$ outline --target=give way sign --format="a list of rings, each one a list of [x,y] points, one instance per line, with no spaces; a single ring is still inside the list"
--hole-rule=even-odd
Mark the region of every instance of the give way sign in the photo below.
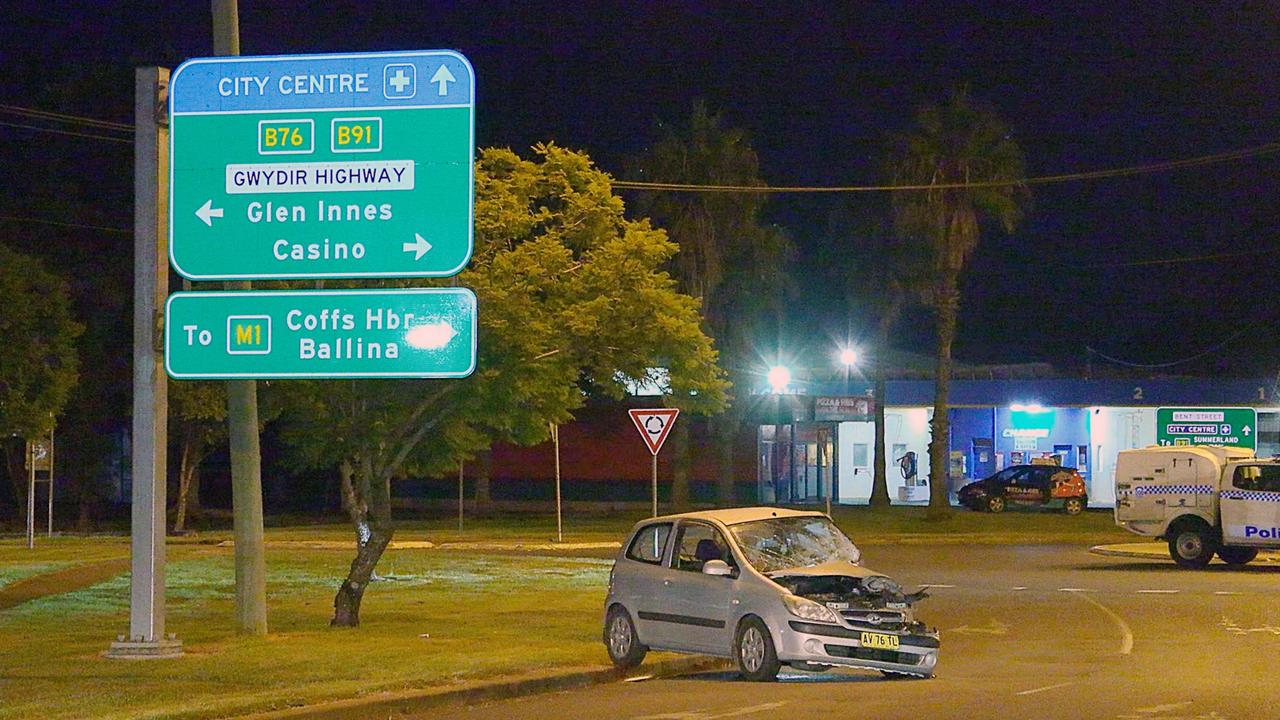
[[[659,409],[633,409],[629,410],[630,417],[653,455],[657,455],[669,433],[679,413],[679,409],[669,408]]]

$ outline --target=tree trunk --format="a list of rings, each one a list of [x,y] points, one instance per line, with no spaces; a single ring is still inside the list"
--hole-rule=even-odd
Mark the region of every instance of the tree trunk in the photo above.
[[[716,482],[717,502],[720,507],[733,507],[737,505],[735,482],[736,477],[735,456],[737,433],[740,425],[735,409],[731,409],[715,419],[714,430],[717,447],[717,477]]]
[[[16,518],[25,524],[28,483],[27,473],[24,466],[25,442],[19,438],[2,438],[0,442],[0,449],[3,449],[6,472],[13,494]]]
[[[359,612],[364,593],[372,577],[377,564],[392,538],[394,530],[391,520],[390,489],[390,476],[370,477],[373,472],[372,463],[366,460],[360,464],[360,487],[368,487],[367,511],[361,511],[359,501],[353,503],[352,517],[361,516],[356,521],[358,544],[356,557],[352,562],[348,575],[337,592],[334,601],[334,615],[330,623],[331,627],[357,627],[359,623]]]
[[[952,367],[951,351],[956,329],[958,309],[958,293],[956,272],[946,272],[936,297],[936,311],[937,349],[935,383],[934,414],[931,423],[931,439],[929,447],[930,465],[930,493],[927,518],[937,520],[948,518],[952,513],[948,498],[949,484],[949,435],[948,396]]]
[[[874,508],[887,507],[892,503],[887,488],[887,466],[885,428],[885,370],[883,361],[877,360],[873,369],[874,435],[874,461],[872,489],[868,504]]]
[[[490,510],[492,501],[491,494],[492,450],[490,446],[477,453],[476,464],[477,468],[475,480],[475,509],[478,514],[485,514]]]
[[[185,526],[188,507],[188,494],[190,489],[192,468],[196,464],[191,461],[195,451],[192,446],[193,438],[188,434],[184,434],[181,444],[179,467],[178,485],[172,532],[179,535],[186,532]]]
[[[689,487],[690,473],[689,420],[676,423],[675,427],[671,429],[672,476],[671,495],[671,502],[672,512],[680,513],[688,511],[690,503],[690,492]]]

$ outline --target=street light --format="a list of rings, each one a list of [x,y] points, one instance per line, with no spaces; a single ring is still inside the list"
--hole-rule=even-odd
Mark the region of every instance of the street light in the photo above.
[[[846,347],[841,350],[839,354],[840,363],[845,366],[846,370],[847,370],[858,364],[859,356],[857,350],[851,347]]]
[[[791,380],[791,374],[788,368],[784,366],[774,366],[768,371],[767,380],[774,393],[784,393]]]

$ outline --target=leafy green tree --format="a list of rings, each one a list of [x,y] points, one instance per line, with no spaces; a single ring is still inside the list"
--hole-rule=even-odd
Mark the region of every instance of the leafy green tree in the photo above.
[[[952,366],[952,350],[959,306],[959,275],[977,244],[984,224],[994,223],[1011,233],[1024,214],[1029,196],[1021,181],[1025,176],[1023,153],[1006,126],[992,109],[972,99],[965,90],[954,91],[944,103],[924,106],[917,113],[914,127],[899,139],[890,159],[896,183],[929,186],[927,190],[897,193],[893,198],[898,233],[922,240],[930,250],[928,296],[936,315],[936,362],[934,412],[930,446],[930,517],[939,518],[950,514],[947,493],[949,419],[948,395]]]
[[[169,384],[170,421],[176,432],[178,447],[178,483],[172,521],[172,531],[176,534],[184,534],[189,516],[200,514],[200,465],[213,449],[227,438],[225,384],[220,382],[172,380]]]
[[[73,319],[66,283],[35,259],[18,253],[0,243],[0,307],[5,309],[0,315],[0,371],[0,436],[14,497],[20,508],[26,495],[26,479],[23,469],[26,440],[36,440],[46,436],[61,413],[77,380],[78,362],[76,339],[84,328]]]
[[[758,337],[777,324],[783,299],[791,288],[787,267],[793,255],[792,241],[781,228],[763,223],[761,215],[767,195],[760,192],[638,192],[635,209],[665,230],[681,249],[670,264],[680,290],[703,301],[704,328],[715,340],[730,370],[730,377],[738,391],[731,407],[712,421],[719,449],[718,500],[723,505],[733,504],[733,441],[741,424],[751,387],[759,381],[755,351]],[[758,157],[744,130],[724,127],[720,118],[699,101],[685,127],[663,126],[661,139],[633,162],[632,173],[639,179],[654,182],[763,187]],[[678,511],[688,505],[688,422],[675,425],[672,440],[675,463],[671,503]]]
[[[621,398],[628,383],[647,378],[653,366],[670,368],[667,390],[672,403],[689,411],[713,412],[722,408],[727,387],[710,340],[701,330],[697,301],[676,291],[674,280],[662,269],[678,248],[646,220],[626,220],[622,201],[612,193],[609,176],[593,166],[588,156],[551,145],[538,145],[529,161],[506,149],[484,149],[476,165],[475,249],[470,265],[455,281],[477,293],[479,309],[478,367],[471,377],[459,380],[322,382],[295,385],[282,433],[286,444],[301,450],[305,464],[339,466],[344,506],[357,533],[357,553],[335,599],[334,626],[357,626],[362,598],[380,557],[392,538],[391,483],[395,478],[453,471],[458,462],[499,439],[529,445],[547,440],[549,423],[566,423],[589,393]]]

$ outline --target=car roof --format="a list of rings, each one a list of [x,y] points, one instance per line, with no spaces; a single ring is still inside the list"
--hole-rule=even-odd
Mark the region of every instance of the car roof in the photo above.
[[[758,506],[754,507],[730,508],[665,515],[646,519],[639,524],[646,524],[656,521],[672,521],[680,519],[694,519],[720,522],[725,525],[730,525],[777,517],[826,517],[823,513],[815,511],[801,511],[774,507]]]

